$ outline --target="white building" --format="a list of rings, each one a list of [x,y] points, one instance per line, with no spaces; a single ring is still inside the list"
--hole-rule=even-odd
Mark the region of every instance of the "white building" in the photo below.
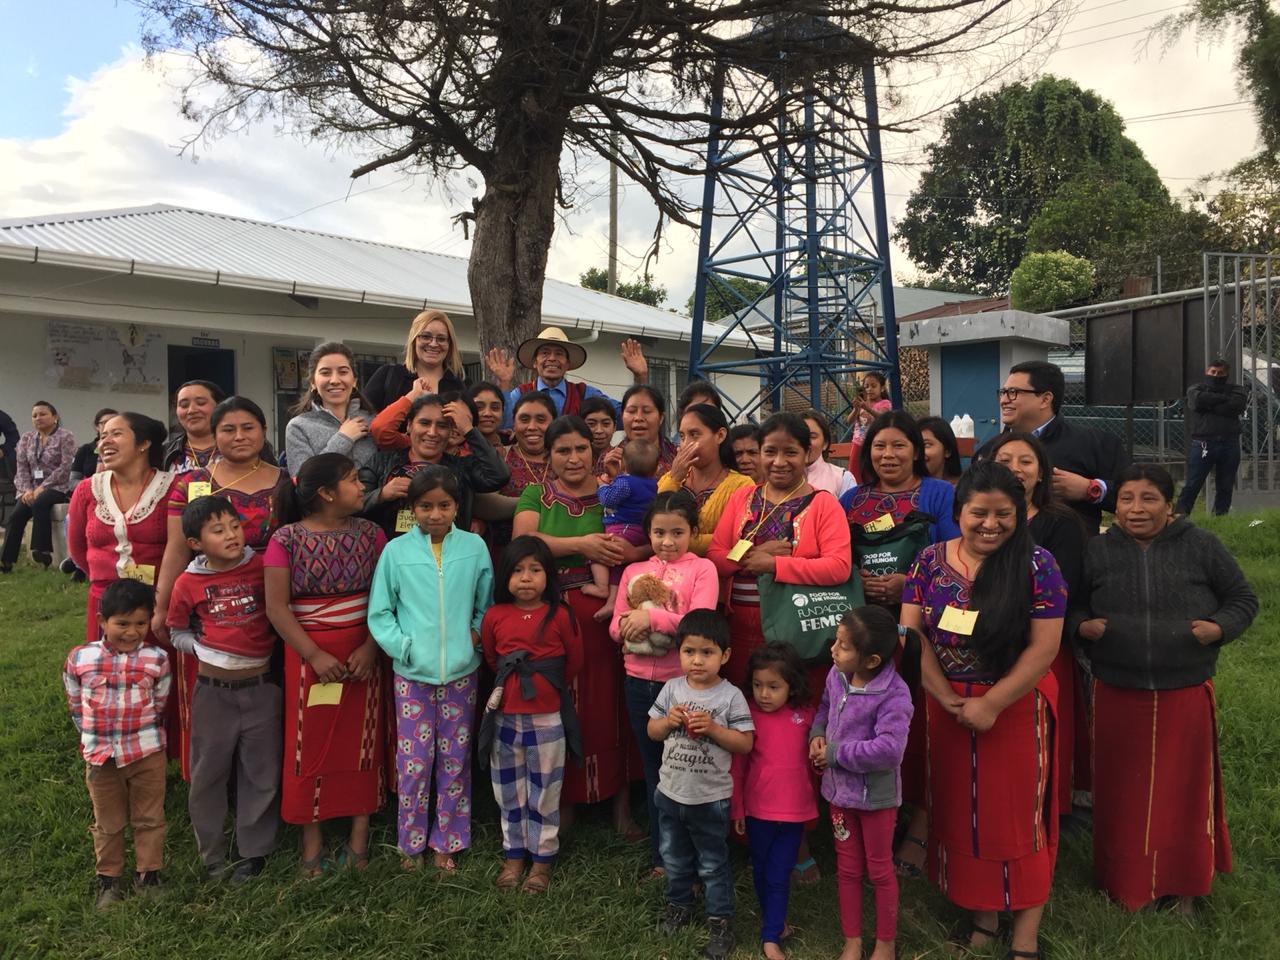
[[[454,320],[471,382],[483,378],[463,258],[172,206],[154,206],[0,221],[0,405],[25,431],[32,402],[52,401],[77,437],[88,439],[94,411],[104,406],[134,410],[168,421],[173,390],[188,379],[205,378],[259,402],[269,416],[268,434],[278,445],[305,372],[305,355],[316,343],[343,340],[360,356],[362,381],[381,363],[402,361],[409,320],[423,308],[440,308]],[[630,383],[618,352],[625,337],[640,338],[650,362],[650,381],[672,399],[687,379],[689,318],[549,278],[543,292],[543,323],[563,327],[571,338],[588,344],[588,363],[573,374],[618,398]],[[751,378],[725,376],[717,386],[742,401],[756,389]],[[736,334],[725,340],[724,359],[745,354],[746,338]],[[709,324],[706,337],[718,337],[722,329]]]

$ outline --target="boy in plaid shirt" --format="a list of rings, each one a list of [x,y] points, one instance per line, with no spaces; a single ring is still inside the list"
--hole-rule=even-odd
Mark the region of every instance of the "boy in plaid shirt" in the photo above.
[[[122,579],[109,584],[99,601],[98,620],[104,638],[73,649],[66,660],[64,680],[70,711],[81,740],[81,751],[86,761],[86,783],[94,811],[93,835],[98,879],[97,909],[104,909],[122,899],[121,879],[125,864],[124,825],[132,824],[136,863],[135,890],[151,894],[160,886],[165,832],[164,805],[166,758],[163,718],[170,687],[169,655],[157,646],[145,642],[154,608],[153,588],[134,580]]]

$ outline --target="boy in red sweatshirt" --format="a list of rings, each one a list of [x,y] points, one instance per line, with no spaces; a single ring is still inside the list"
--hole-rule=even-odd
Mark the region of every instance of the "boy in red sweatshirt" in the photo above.
[[[247,546],[235,507],[225,497],[208,496],[195,499],[182,511],[183,534],[197,555],[177,579],[172,591],[167,619],[174,647],[198,658],[198,673],[191,709],[189,814],[201,858],[211,881],[229,877],[232,885],[241,885],[262,871],[266,857],[275,847],[279,821],[278,797],[282,762],[282,692],[268,673],[275,638],[267,618],[262,557]],[[227,861],[228,843],[224,828],[227,809],[227,788],[234,763],[236,788],[236,842],[241,861],[232,870]]]

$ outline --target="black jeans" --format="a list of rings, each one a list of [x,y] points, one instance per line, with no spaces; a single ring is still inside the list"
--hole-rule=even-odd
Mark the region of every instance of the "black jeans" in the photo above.
[[[1215,475],[1214,498],[1211,513],[1217,515],[1227,515],[1231,506],[1233,491],[1241,458],[1241,448],[1238,436],[1224,439],[1192,440],[1187,463],[1186,480],[1178,500],[1176,509],[1179,514],[1189,515],[1211,470]]]
[[[7,526],[3,549],[0,553],[0,562],[11,566],[16,560],[28,521],[33,523],[30,547],[32,553],[52,554],[52,509],[56,504],[68,502],[68,495],[62,491],[46,489],[29,504],[19,499],[11,515]]]

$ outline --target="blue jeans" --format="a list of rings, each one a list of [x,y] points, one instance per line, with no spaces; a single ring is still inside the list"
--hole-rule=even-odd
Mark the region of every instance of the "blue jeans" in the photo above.
[[[762,943],[778,943],[785,923],[789,900],[791,878],[804,832],[804,822],[775,822],[746,817],[746,831],[749,843],[755,890],[760,904],[762,920],[760,937]]]
[[[658,813],[654,801],[654,795],[657,787],[662,755],[662,744],[649,738],[647,730],[648,712],[664,685],[663,681],[648,681],[626,675],[624,679],[624,698],[631,727],[637,743],[643,766],[645,785],[646,806],[652,851],[653,866],[661,866],[663,862],[659,847]]]
[[[1241,459],[1241,446],[1238,436],[1226,439],[1192,440],[1188,457],[1185,483],[1178,500],[1176,509],[1179,514],[1189,515],[1212,469],[1215,478],[1214,497],[1211,514],[1224,515],[1229,512],[1237,473]]]
[[[706,913],[708,917],[727,918],[733,916],[732,881],[727,838],[730,802],[728,798],[701,804],[681,804],[655,790],[655,802],[658,810],[661,854],[666,872],[667,902],[690,909],[694,903],[693,884],[696,876],[704,883]]]

